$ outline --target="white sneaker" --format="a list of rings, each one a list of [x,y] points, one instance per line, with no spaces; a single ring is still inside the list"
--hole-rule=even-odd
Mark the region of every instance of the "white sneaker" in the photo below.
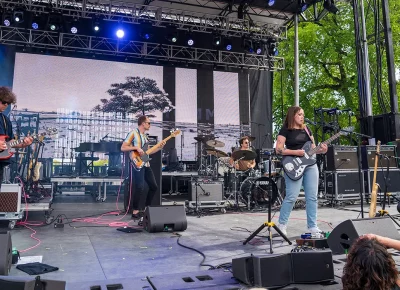
[[[284,235],[287,236],[287,225],[281,224],[278,223],[277,226]]]
[[[320,234],[323,232],[317,227],[311,227],[313,228],[308,228],[308,232],[312,234]]]

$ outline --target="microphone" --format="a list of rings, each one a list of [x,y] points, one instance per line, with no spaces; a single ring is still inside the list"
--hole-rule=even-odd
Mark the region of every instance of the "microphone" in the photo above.
[[[206,196],[210,196],[212,194],[209,192],[205,192],[204,195]]]
[[[316,126],[317,124],[318,123],[314,122],[307,118],[304,118],[304,121],[312,125]]]

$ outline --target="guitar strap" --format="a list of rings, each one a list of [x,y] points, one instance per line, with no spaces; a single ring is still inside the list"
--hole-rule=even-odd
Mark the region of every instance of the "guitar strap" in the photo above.
[[[3,121],[5,133],[6,136],[7,134],[7,123],[3,114],[1,112],[1,114]]]
[[[313,144],[315,145],[314,140],[311,135],[309,131],[307,126],[305,126],[305,130]]]

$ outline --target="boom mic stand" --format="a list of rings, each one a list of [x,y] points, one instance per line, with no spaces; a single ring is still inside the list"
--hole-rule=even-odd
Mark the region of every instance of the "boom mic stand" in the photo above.
[[[273,245],[272,247],[273,238],[271,228],[274,228],[279,235],[286,241],[287,241],[289,245],[292,245],[292,243],[282,231],[278,228],[274,222],[272,222],[272,215],[271,217],[272,209],[272,188],[271,161],[271,154],[269,154],[269,181],[267,187],[268,201],[268,221],[263,223],[260,227],[247,238],[243,243],[243,245],[245,245],[257,235],[266,227],[268,227],[269,236],[270,250],[271,255],[273,252]]]
[[[380,160],[382,157],[386,160],[387,164],[386,170],[386,174],[387,175],[383,174],[384,186],[384,194],[382,204],[382,209],[377,211],[379,212],[376,215],[376,217],[382,217],[386,215],[399,227],[400,227],[400,224],[391,216],[387,210],[385,210],[386,203],[386,199],[387,197],[390,199],[388,192],[388,187],[389,167],[389,162],[390,164],[389,156],[382,154],[375,154],[377,155],[376,159],[379,155]],[[399,202],[399,199],[398,198],[393,196],[398,202]]]

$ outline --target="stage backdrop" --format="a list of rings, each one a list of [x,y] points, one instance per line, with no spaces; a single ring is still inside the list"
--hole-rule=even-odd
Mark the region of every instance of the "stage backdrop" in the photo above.
[[[225,147],[219,149],[226,152],[230,151],[240,136],[249,133],[250,115],[249,79],[247,73],[238,73],[168,67],[67,57],[16,53],[12,88],[18,97],[17,107],[11,112],[11,119],[18,123],[17,127],[23,131],[28,129],[41,131],[46,127],[57,127],[59,131],[55,139],[47,139],[43,157],[61,158],[63,154],[68,159],[75,156],[74,148],[83,142],[115,141],[122,140],[130,130],[136,128],[137,116],[143,113],[151,115],[152,125],[149,134],[161,138],[169,135],[169,130],[175,128],[182,130],[182,134],[168,144],[168,148],[176,148],[180,160],[195,160],[196,149],[194,136],[206,136],[225,142]],[[267,97],[260,93],[260,99]]]

